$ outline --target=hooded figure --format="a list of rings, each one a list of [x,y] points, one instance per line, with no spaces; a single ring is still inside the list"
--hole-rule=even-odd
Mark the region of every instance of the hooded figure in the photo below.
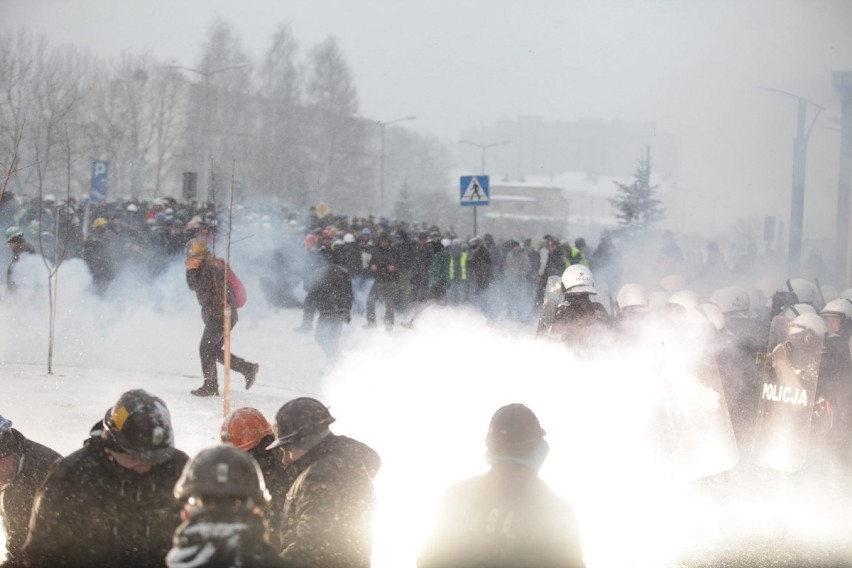
[[[432,534],[418,557],[418,568],[463,567],[493,568],[527,566],[539,568],[580,567],[584,564],[573,508],[538,478],[538,471],[550,450],[536,414],[522,404],[510,404],[497,410],[492,419],[486,439],[486,459],[492,468],[486,473],[461,482],[450,488],[442,501]]]

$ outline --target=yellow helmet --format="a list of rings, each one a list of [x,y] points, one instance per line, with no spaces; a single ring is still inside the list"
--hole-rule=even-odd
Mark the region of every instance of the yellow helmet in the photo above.
[[[105,218],[101,217],[97,217],[92,223],[92,229],[94,230],[102,228],[107,226],[108,222]]]
[[[192,238],[186,245],[186,253],[187,257],[202,257],[207,256],[208,252],[208,247],[206,241],[200,238]]]

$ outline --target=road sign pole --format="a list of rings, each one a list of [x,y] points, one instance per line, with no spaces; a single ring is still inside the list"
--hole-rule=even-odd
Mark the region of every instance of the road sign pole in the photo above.
[[[473,206],[473,237],[477,236],[477,211],[478,207],[477,206]]]

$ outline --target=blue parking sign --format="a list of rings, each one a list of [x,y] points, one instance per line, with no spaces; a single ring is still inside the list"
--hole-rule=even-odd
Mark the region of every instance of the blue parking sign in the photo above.
[[[92,167],[91,188],[90,197],[93,202],[98,202],[106,199],[108,195],[108,179],[109,161],[104,161],[92,160]]]

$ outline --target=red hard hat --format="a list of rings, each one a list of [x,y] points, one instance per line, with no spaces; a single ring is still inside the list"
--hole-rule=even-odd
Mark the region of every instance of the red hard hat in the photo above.
[[[232,411],[223,421],[220,432],[220,438],[222,442],[230,444],[246,452],[256,446],[263,438],[272,434],[272,429],[270,424],[260,411],[254,408],[244,407]]]

